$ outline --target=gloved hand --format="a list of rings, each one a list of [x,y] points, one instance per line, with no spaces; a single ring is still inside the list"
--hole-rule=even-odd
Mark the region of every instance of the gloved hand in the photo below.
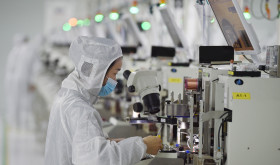
[[[161,150],[162,146],[162,141],[159,137],[153,136],[148,136],[144,138],[143,139],[143,140],[147,147],[147,149],[146,153],[153,155],[156,155],[158,152],[160,148]]]

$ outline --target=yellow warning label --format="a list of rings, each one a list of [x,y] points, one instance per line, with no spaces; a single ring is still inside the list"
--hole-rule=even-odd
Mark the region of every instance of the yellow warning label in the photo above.
[[[250,100],[251,98],[250,93],[236,93],[234,92],[232,93],[233,99],[237,99]]]
[[[228,75],[232,75],[233,77],[234,73],[233,71],[232,71],[228,71]]]
[[[182,83],[182,79],[180,78],[169,78],[168,81],[170,83]]]

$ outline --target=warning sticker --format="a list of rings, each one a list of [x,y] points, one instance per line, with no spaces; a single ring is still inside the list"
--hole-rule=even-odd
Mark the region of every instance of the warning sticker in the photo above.
[[[182,79],[180,78],[169,78],[168,81],[170,83],[182,83]]]
[[[232,93],[233,99],[237,99],[250,100],[251,98],[250,93],[236,93],[234,92]]]
[[[233,77],[234,73],[233,71],[232,71],[228,71],[228,75],[232,75]]]

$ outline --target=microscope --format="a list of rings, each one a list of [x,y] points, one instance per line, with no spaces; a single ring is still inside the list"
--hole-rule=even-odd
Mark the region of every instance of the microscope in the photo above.
[[[138,117],[132,117],[128,119],[131,124],[158,123],[162,125],[158,132],[158,136],[160,134],[163,141],[164,146],[160,153],[156,157],[169,158],[180,159],[185,157],[187,152],[193,152],[195,142],[197,142],[198,138],[195,138],[193,122],[197,121],[195,114],[198,111],[196,106],[194,106],[196,101],[196,94],[195,92],[200,82],[196,79],[186,78],[183,84],[185,89],[182,94],[178,94],[178,99],[174,99],[174,92],[170,92],[171,94],[171,99],[165,101],[164,107],[162,107],[160,96],[161,86],[158,81],[156,71],[143,71],[131,72],[127,69],[123,74],[127,82],[128,91],[139,95],[141,99],[140,101],[133,104],[133,110],[138,113]]]
[[[131,71],[127,70],[125,71],[124,71],[123,75],[127,81],[127,85],[129,93],[138,93],[141,99],[142,100],[133,104],[133,111],[139,113],[137,118],[130,118],[129,120],[131,124],[153,123],[161,123],[176,124],[177,122],[176,118],[165,117],[163,116],[158,116],[161,107],[160,104],[160,96],[161,86],[158,81],[157,76],[157,72],[148,70],[144,71],[130,72]],[[141,117],[141,113],[143,110],[142,114],[146,116],[147,117]]]
[[[161,86],[159,84],[157,80],[157,72],[155,71],[146,71],[130,72],[129,70],[125,70],[127,71],[124,71],[123,75],[127,81],[127,85],[129,93],[137,92],[140,96],[143,103],[139,102],[135,103],[133,106],[134,111],[139,113],[143,111],[145,105],[145,110],[144,114],[150,115],[154,115],[160,111],[160,96],[159,91],[161,90]]]

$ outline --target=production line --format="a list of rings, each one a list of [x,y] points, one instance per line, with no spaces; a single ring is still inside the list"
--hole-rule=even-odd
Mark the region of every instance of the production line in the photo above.
[[[259,157],[264,152],[270,153],[278,150],[278,147],[264,143],[260,143],[259,140],[251,141],[256,137],[266,139],[267,135],[274,134],[273,138],[268,141],[273,142],[280,138],[275,133],[278,124],[269,122],[277,122],[277,112],[274,111],[280,106],[276,102],[268,103],[280,99],[277,95],[267,94],[276,90],[272,88],[279,82],[279,78],[268,78],[261,77],[261,71],[247,71],[246,67],[233,62],[233,51],[243,54],[257,54],[259,50],[254,30],[248,26],[240,16],[235,17],[241,21],[237,23],[237,28],[245,28],[243,33],[247,33],[251,47],[246,48],[247,39],[237,41],[239,45],[235,45],[236,41],[230,34],[228,27],[221,27],[229,44],[233,46],[234,50],[229,47],[204,47],[200,47],[199,56],[200,65],[194,64],[185,59],[179,59],[185,63],[174,62],[174,57],[179,58],[187,55],[187,59],[193,59],[192,55],[187,51],[188,47],[181,32],[172,18],[168,8],[161,8],[160,12],[176,48],[160,47],[152,47],[151,54],[152,58],[143,60],[143,64],[137,59],[145,57],[146,51],[137,54],[135,59],[125,56],[127,69],[132,68],[134,72],[127,71],[123,72],[124,79],[120,79],[125,90],[119,93],[125,97],[121,101],[132,100],[134,114],[130,115],[121,108],[121,113],[117,120],[109,119],[111,126],[105,125],[103,130],[107,130],[111,137],[127,137],[138,135],[133,128],[120,120],[126,119],[131,124],[143,125],[141,127],[137,126],[138,130],[148,123],[157,126],[157,131],[153,132],[150,127],[143,136],[148,133],[157,134],[163,141],[164,146],[155,158],[145,160],[139,163],[160,164],[193,164],[197,165],[204,164],[261,164],[269,162],[273,164],[278,162],[277,155],[272,154],[264,159],[249,159],[253,156]],[[143,38],[130,17],[123,18],[132,31],[136,40],[142,46],[136,50],[147,49],[147,46],[143,46]],[[224,18],[218,17],[214,10],[220,11],[215,2],[209,1],[218,21],[224,22]],[[259,135],[259,126],[272,128]],[[274,114],[275,118],[266,118],[270,121],[264,121],[265,114]],[[212,55],[210,60],[206,55],[219,51],[216,56]],[[235,1],[231,1],[233,6],[240,11]],[[114,129],[123,134],[114,135]],[[263,99],[269,100],[266,105]],[[272,47],[267,51],[275,51]],[[125,107],[129,109],[129,101]],[[270,111],[262,111],[268,107]],[[144,64],[150,60],[150,65]],[[153,62],[160,65],[153,66]],[[179,53],[183,50],[183,56]],[[256,86],[262,86],[261,90]],[[148,69],[157,69],[152,71]]]
[[[181,25],[184,20],[177,17],[180,13],[176,6],[182,1],[169,2],[176,7],[171,7],[163,0],[158,3],[141,1],[142,6],[149,4],[149,15],[140,17],[130,13],[118,14],[118,10],[112,9],[109,18],[103,18],[102,10],[108,10],[108,6],[100,7],[101,1],[97,0],[98,6],[95,22],[86,26],[86,19],[71,30],[64,23],[63,28],[64,32],[52,30],[49,37],[43,37],[41,44],[37,43],[36,50],[38,57],[36,63],[36,73],[30,74],[34,88],[34,95],[32,109],[36,140],[44,154],[44,164],[125,164],[148,165],[248,165],[279,164],[280,138],[278,115],[280,117],[280,87],[280,45],[261,46],[254,27],[249,23],[240,6],[250,2],[234,0],[198,0],[193,7],[197,12],[201,28],[197,40],[202,40],[199,44],[191,42]],[[139,20],[150,20],[157,29],[144,33]],[[225,44],[211,45],[211,41],[218,32],[222,34]],[[214,18],[219,30],[212,31],[207,21],[212,22]],[[9,127],[18,129],[23,125],[19,122]],[[267,17],[269,14],[268,0],[266,2]],[[132,7],[136,7],[139,3],[133,0]],[[121,7],[126,4],[119,1]]]

